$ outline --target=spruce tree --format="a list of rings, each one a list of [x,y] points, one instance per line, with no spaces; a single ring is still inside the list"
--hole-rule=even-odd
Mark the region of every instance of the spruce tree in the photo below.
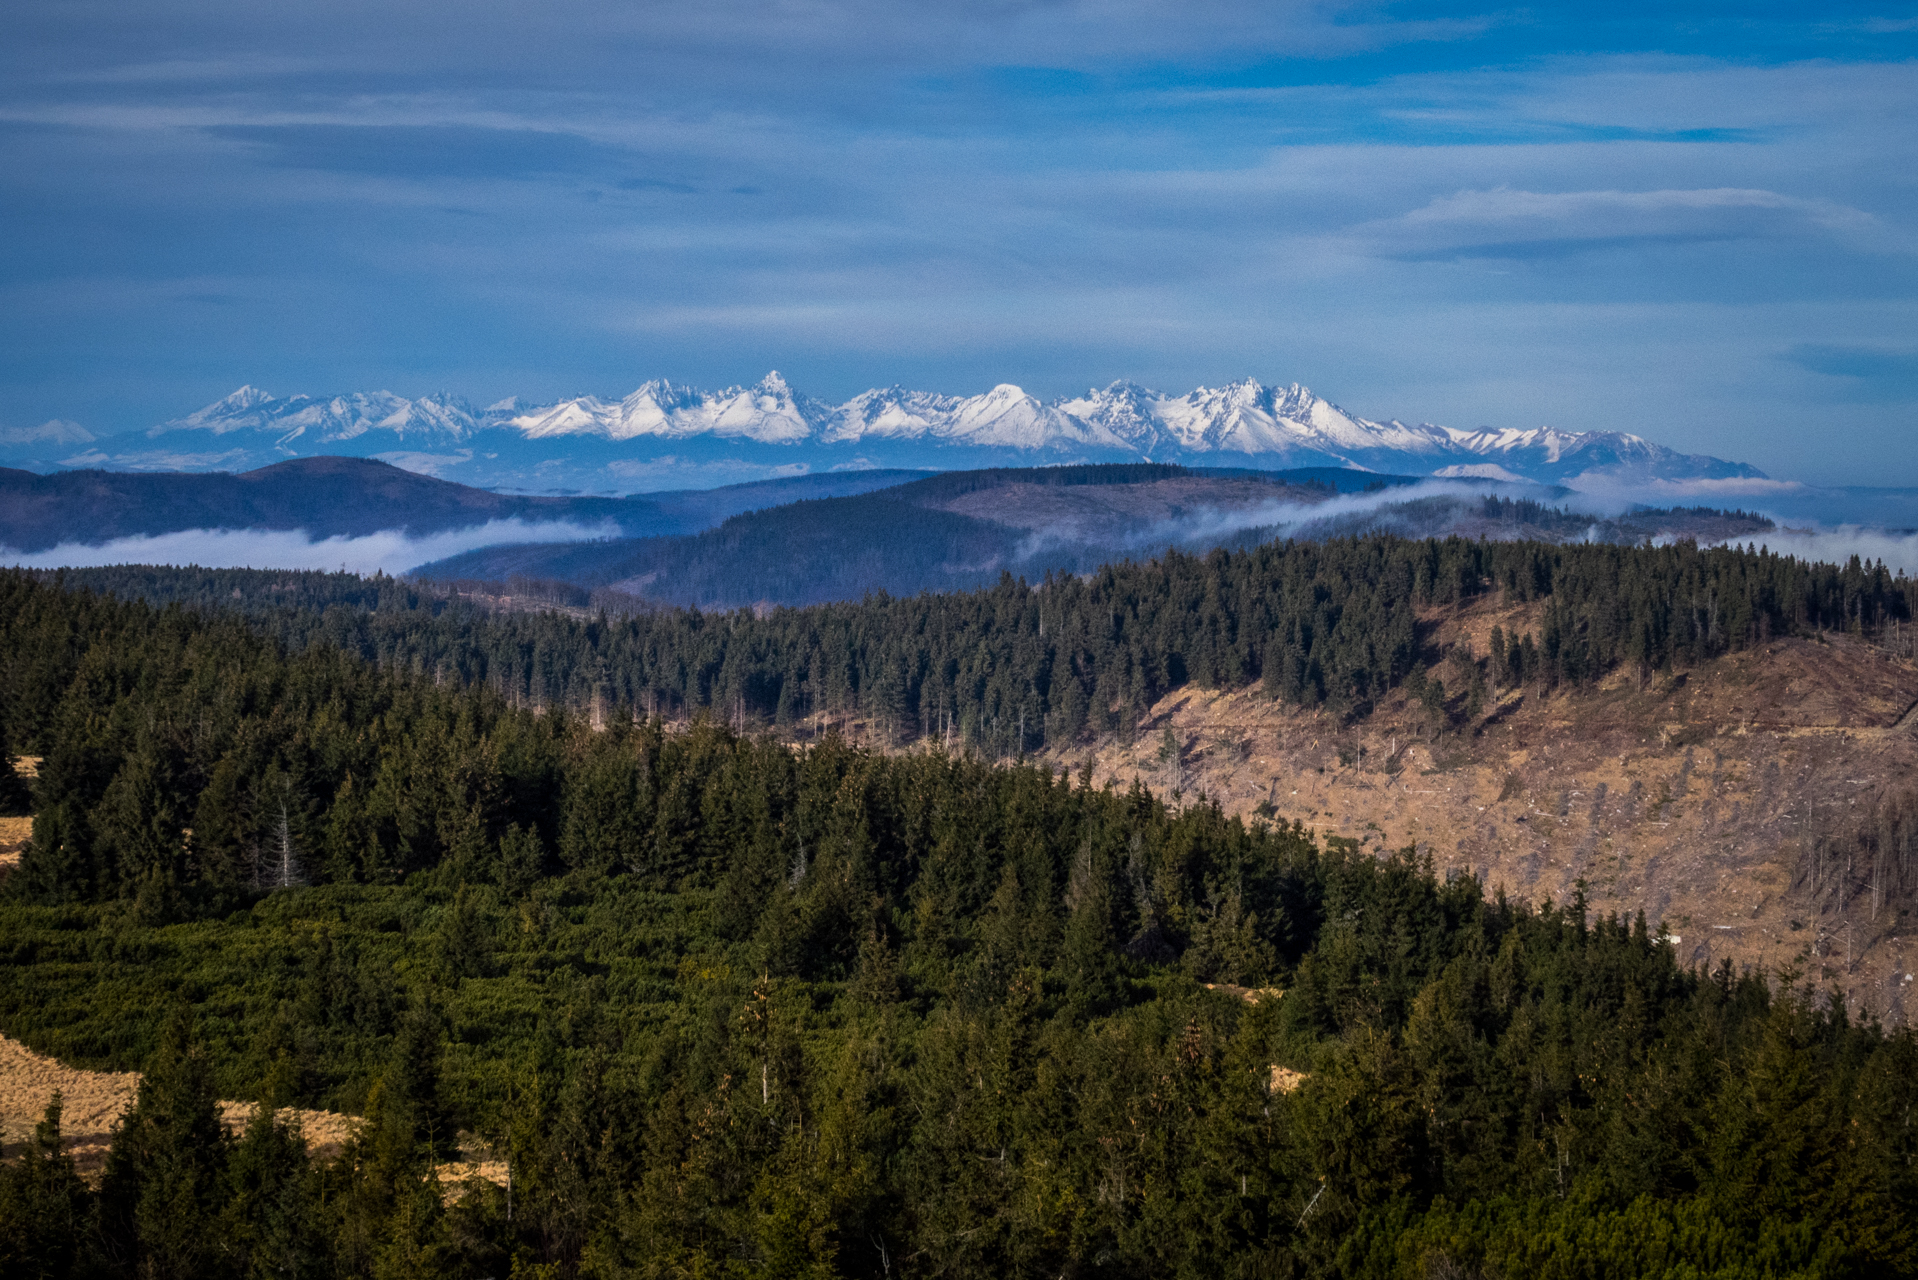
[[[195,1036],[191,1012],[181,1005],[165,1019],[159,1045],[147,1062],[135,1104],[113,1132],[100,1197],[100,1241],[107,1261],[118,1271],[159,1280],[195,1280],[227,1273],[214,1228],[223,1199],[229,1141],[221,1124],[210,1065]]]
[[[87,1207],[91,1198],[70,1157],[63,1150],[60,1129],[63,1099],[56,1091],[19,1160],[0,1167],[0,1275],[28,1280],[60,1280],[68,1275],[86,1224]]]
[[[243,1137],[232,1150],[218,1238],[235,1271],[246,1277],[317,1277],[324,1275],[328,1250],[318,1205],[319,1182],[297,1119],[281,1119],[265,1101],[258,1105]]]

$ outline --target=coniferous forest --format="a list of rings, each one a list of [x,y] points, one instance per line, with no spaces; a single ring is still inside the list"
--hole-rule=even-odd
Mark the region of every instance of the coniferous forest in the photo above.
[[[107,568],[47,577],[120,598],[250,614],[257,628],[294,650],[324,643],[388,672],[493,690],[515,705],[622,706],[673,719],[709,709],[737,725],[788,727],[812,717],[862,717],[894,741],[949,736],[1000,757],[1125,729],[1164,694],[1189,682],[1209,689],[1259,680],[1273,697],[1360,714],[1384,691],[1425,674],[1418,612],[1493,597],[1538,605],[1539,624],[1483,655],[1493,682],[1550,689],[1589,683],[1625,663],[1648,671],[1695,663],[1781,635],[1826,630],[1880,633],[1918,618],[1918,582],[1854,558],[1848,566],[1813,564],[1767,552],[1677,544],[1661,548],[1370,537],[1165,557],[1027,584],[1006,576],[993,589],[790,608],[713,612],[675,608],[629,616],[522,612],[490,615],[426,584],[337,574]],[[54,687],[24,666],[14,693],[36,724]]]
[[[1918,1043],[1848,1016],[1793,975],[1683,970],[1653,921],[1591,917],[1580,900],[1532,905],[1286,824],[1230,820],[1203,797],[1159,797],[1018,761],[1044,742],[1107,730],[1180,683],[1245,684],[1347,714],[1424,671],[1419,611],[1497,592],[1539,604],[1543,622],[1485,658],[1488,680],[1576,685],[1622,665],[1680,666],[1793,630],[1908,626],[1914,586],[1876,566],[1817,567],[1754,552],[1364,540],[1166,560],[961,595],[729,614],[492,615],[408,584],[331,576],[108,570],[50,580],[0,575],[0,756],[38,754],[32,845],[0,891],[0,1029],[75,1065],[147,1072],[96,1190],[75,1175],[51,1111],[29,1150],[0,1168],[0,1272],[10,1276],[1870,1276],[1918,1274]],[[841,708],[892,721],[901,739],[956,723],[955,749],[892,753],[750,731]],[[275,1108],[292,1104],[366,1116],[364,1131],[337,1159],[315,1163]],[[445,1193],[432,1170],[466,1132],[510,1166],[510,1182]],[[244,1135],[222,1134],[215,1098],[261,1103]]]

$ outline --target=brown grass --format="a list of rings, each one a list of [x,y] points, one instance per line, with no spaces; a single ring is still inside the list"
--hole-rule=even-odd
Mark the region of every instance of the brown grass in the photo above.
[[[1270,1068],[1269,1092],[1284,1094],[1292,1093],[1302,1086],[1308,1078],[1308,1074],[1273,1064]]]
[[[62,1134],[66,1147],[84,1176],[96,1181],[102,1170],[113,1127],[135,1100],[141,1078],[139,1073],[88,1071],[67,1067],[5,1036],[0,1036],[0,1155],[11,1156],[39,1122],[55,1091],[63,1098]],[[317,1160],[336,1156],[361,1124],[359,1118],[330,1112],[287,1108],[279,1113],[285,1119],[298,1119],[310,1151]],[[251,1103],[224,1100],[219,1104],[224,1125],[235,1134],[245,1129],[255,1110]]]
[[[139,1073],[88,1071],[65,1066],[0,1035],[0,1159],[11,1157],[32,1133],[56,1090],[63,1098],[62,1134],[65,1148],[86,1180],[98,1185],[114,1126],[135,1101],[141,1077]],[[325,1111],[285,1108],[278,1113],[282,1120],[297,1120],[313,1160],[335,1159],[364,1122],[360,1117]],[[473,1179],[505,1186],[508,1168],[469,1135],[461,1134],[461,1160],[438,1165],[434,1171],[450,1200],[469,1193]],[[237,1137],[251,1122],[255,1104],[226,1100],[219,1103],[224,1126]]]
[[[25,845],[31,834],[33,818],[29,817],[0,817],[0,869],[9,869],[19,863]]]

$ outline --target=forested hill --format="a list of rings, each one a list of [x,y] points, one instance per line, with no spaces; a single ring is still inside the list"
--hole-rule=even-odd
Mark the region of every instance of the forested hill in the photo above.
[[[857,715],[897,739],[946,734],[1008,756],[1135,723],[1142,710],[1187,681],[1209,688],[1259,681],[1273,697],[1353,712],[1437,662],[1420,614],[1494,594],[1535,605],[1537,629],[1498,639],[1489,653],[1467,655],[1464,686],[1428,692],[1440,704],[1504,685],[1556,686],[1589,682],[1626,663],[1649,669],[1694,663],[1783,634],[1831,629],[1870,632],[1910,622],[1918,608],[1918,583],[1873,564],[1818,565],[1754,550],[1364,538],[1183,555],[1028,584],[1008,578],[988,590],[760,611],[667,610],[622,617],[486,612],[418,584],[340,575],[124,568],[66,572],[47,579],[124,596],[236,609],[295,650],[321,641],[392,671],[491,690],[515,705],[641,710],[673,717],[713,708],[737,723],[788,726],[817,714]],[[12,732],[32,736],[47,720],[59,682],[46,672],[77,639],[23,640],[8,690]]]
[[[1454,535],[1554,542],[1724,541],[1770,531],[1771,521],[1742,511],[1642,508],[1610,517],[1553,505],[1570,491],[1481,480],[1431,484],[1407,477],[1320,468],[1271,472],[1133,464],[984,470],[940,474],[873,492],[765,507],[692,535],[485,547],[415,569],[416,576],[443,581],[498,581],[516,576],[559,581],[602,594],[611,603],[719,608],[810,604],[856,599],[879,591],[897,595],[977,589],[1008,572],[1035,581],[1049,574],[1084,574],[1118,561],[1148,559],[1173,551],[1202,555],[1214,548],[1243,549],[1283,538],[1318,540],[1383,533],[1416,538]]]
[[[1905,1276],[1918,1274],[1918,1043],[1847,1021],[1842,1005],[1756,975],[1686,971],[1647,921],[1591,918],[1580,901],[1534,907],[1283,827],[979,757],[742,739],[709,719],[687,730],[516,708],[498,694],[309,642],[289,650],[242,619],[157,609],[0,577],[0,643],[13,741],[42,755],[33,843],[0,898],[0,1029],[73,1063],[148,1071],[95,1192],[73,1176],[51,1115],[27,1153],[0,1166],[0,1270],[10,1276],[1299,1276]],[[336,1162],[315,1168],[271,1106],[292,1101],[364,1113],[369,1125]],[[460,1129],[476,1132],[512,1170],[511,1183],[444,1196],[431,1171]],[[1350,547],[1438,592],[1465,549]],[[263,1101],[242,1141],[221,1138],[217,1096]],[[977,600],[1011,615],[1034,594],[1010,588]]]
[[[113,538],[207,529],[302,530],[314,540],[398,530],[415,536],[515,520],[529,525],[565,521],[580,527],[612,527],[629,536],[687,535],[739,513],[807,498],[859,493],[915,479],[920,472],[877,470],[798,477],[715,488],[629,496],[541,496],[493,492],[436,479],[369,458],[320,456],[288,460],[239,474],[76,470],[43,475],[0,467],[0,549],[31,553],[63,543],[96,545]]]

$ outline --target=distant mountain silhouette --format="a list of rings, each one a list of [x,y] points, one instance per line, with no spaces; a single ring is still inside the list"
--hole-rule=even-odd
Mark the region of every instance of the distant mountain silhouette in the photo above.
[[[302,530],[315,539],[398,530],[415,536],[512,519],[597,525],[610,521],[627,537],[694,533],[737,513],[806,498],[858,493],[919,477],[915,472],[852,472],[631,498],[531,496],[496,493],[427,477],[373,459],[326,456],[291,460],[244,473],[134,473],[81,470],[42,475],[0,467],[0,548],[32,554],[67,542],[96,545],[115,538],[202,529]]]

